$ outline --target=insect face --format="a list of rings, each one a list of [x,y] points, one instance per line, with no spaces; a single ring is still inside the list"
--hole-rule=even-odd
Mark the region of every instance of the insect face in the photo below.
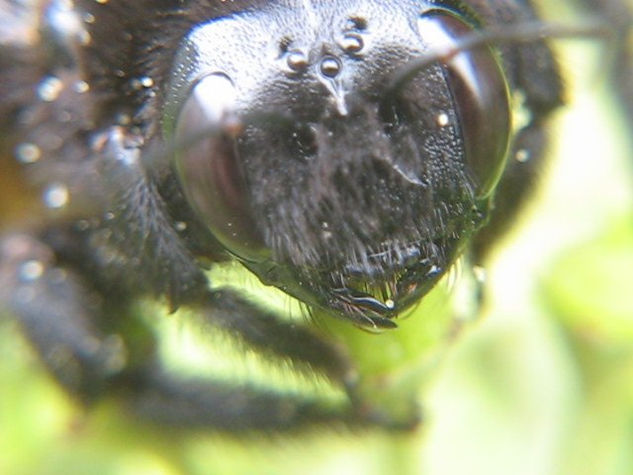
[[[174,163],[189,202],[217,239],[265,282],[274,285],[308,303],[367,327],[395,327],[391,318],[422,297],[449,268],[466,243],[486,220],[491,195],[505,162],[510,132],[510,117],[507,84],[496,58],[487,47],[463,52],[445,62],[422,68],[400,82],[393,79],[412,62],[436,48],[455,44],[475,28],[449,10],[403,2],[395,9],[384,1],[343,2],[332,8],[289,8],[283,4],[272,4],[255,13],[249,11],[201,24],[189,32],[177,55],[166,103],[165,132],[177,146]]]

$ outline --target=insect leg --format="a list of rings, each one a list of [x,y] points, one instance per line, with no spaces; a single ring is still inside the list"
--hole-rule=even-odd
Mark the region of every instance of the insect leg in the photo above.
[[[83,286],[78,275],[58,265],[50,248],[33,237],[23,234],[4,237],[0,242],[0,310],[15,316],[27,337],[38,351],[46,365],[63,387],[86,403],[94,399],[104,390],[106,380],[123,368],[126,359],[125,350],[119,337],[104,333],[95,325],[94,314],[99,312],[100,301]]]
[[[25,235],[11,235],[0,241],[0,298],[3,308],[17,319],[25,334],[55,377],[71,394],[88,403],[108,394],[117,396],[131,412],[144,419],[183,428],[202,427],[235,431],[253,429],[277,430],[295,428],[299,426],[338,421],[355,425],[371,422],[371,416],[352,409],[352,402],[334,406],[319,400],[242,385],[199,379],[180,378],[165,371],[153,350],[135,340],[105,330],[112,318],[104,318],[106,311],[120,313],[114,319],[126,313],[125,305],[107,305],[94,289],[89,289],[80,275],[58,263],[50,249],[35,238]],[[268,343],[277,353],[284,352],[318,366],[330,366],[330,374],[338,371],[336,364],[324,360],[331,356],[341,359],[331,346],[320,340],[305,329],[279,323],[243,300],[222,290],[213,294],[211,300],[220,310],[207,309],[230,330],[243,334],[250,344],[258,340],[260,349]],[[247,326],[246,318],[253,319],[253,326]],[[295,338],[291,341],[281,341],[287,338]]]
[[[210,293],[208,304],[200,310],[208,323],[226,330],[235,335],[249,346],[269,354],[289,360],[300,368],[304,367],[323,372],[333,381],[342,383],[346,387],[351,388],[355,381],[356,375],[345,355],[337,345],[320,337],[306,326],[290,323],[280,319],[272,312],[261,309],[229,289],[220,289]]]
[[[155,423],[182,428],[208,428],[220,430],[227,430],[233,433],[252,430],[280,431],[335,422],[356,426],[366,423],[348,408],[329,407],[316,400],[308,400],[289,394],[281,394],[271,391],[266,391],[250,386],[229,385],[225,383],[196,380],[186,380],[170,378],[166,373],[156,372],[147,375],[140,385],[137,379],[133,392],[127,397],[126,402],[131,411],[141,418]]]

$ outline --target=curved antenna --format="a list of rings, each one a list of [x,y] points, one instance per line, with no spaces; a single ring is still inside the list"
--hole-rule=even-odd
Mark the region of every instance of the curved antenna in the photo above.
[[[595,20],[576,25],[563,25],[538,21],[492,26],[486,29],[474,31],[472,34],[464,35],[456,44],[434,47],[421,56],[410,61],[395,71],[387,86],[387,95],[398,91],[422,70],[436,62],[447,62],[462,52],[485,46],[503,43],[526,43],[553,38],[566,39],[587,39],[600,38],[609,39],[615,36],[614,28],[604,20]]]

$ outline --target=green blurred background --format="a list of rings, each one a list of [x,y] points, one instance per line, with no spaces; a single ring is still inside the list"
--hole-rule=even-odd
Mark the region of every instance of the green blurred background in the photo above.
[[[426,415],[422,429],[410,434],[397,435],[374,432],[349,433],[344,430],[320,430],[288,436],[234,438],[219,435],[156,430],[128,419],[111,400],[87,412],[74,405],[51,381],[11,321],[0,320],[0,474],[182,474],[233,473],[376,474],[395,473],[428,474],[633,474],[633,166],[630,137],[604,74],[608,59],[602,47],[584,42],[561,42],[559,55],[570,89],[570,107],[560,113],[553,128],[552,162],[540,192],[495,254],[487,273],[487,303],[483,317],[463,334],[419,394]],[[175,333],[175,345],[186,343],[179,324],[171,320],[162,331]]]

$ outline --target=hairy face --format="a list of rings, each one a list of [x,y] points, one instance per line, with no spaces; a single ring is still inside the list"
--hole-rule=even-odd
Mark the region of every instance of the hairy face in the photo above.
[[[321,8],[306,2],[272,2],[263,9],[233,13],[196,26],[187,35],[178,52],[165,105],[164,130],[177,145],[174,164],[189,202],[217,239],[264,280],[307,302],[369,327],[392,327],[391,318],[425,294],[453,263],[469,237],[484,223],[491,195],[504,163],[510,126],[507,85],[496,59],[487,46],[461,52],[449,59],[415,67],[416,61],[443,48],[454,47],[476,27],[451,11],[430,6],[422,9],[418,2],[399,2],[397,9],[384,2],[339,2],[331,8]]]

